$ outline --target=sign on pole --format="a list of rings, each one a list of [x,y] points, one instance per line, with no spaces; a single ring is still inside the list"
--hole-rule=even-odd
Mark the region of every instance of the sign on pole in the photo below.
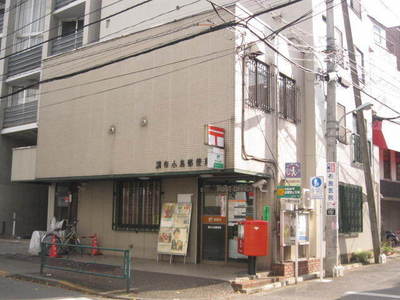
[[[338,172],[337,163],[335,162],[328,162],[327,165],[327,190],[326,195],[327,193],[326,208],[326,214],[329,216],[333,216],[337,215],[338,205]]]
[[[320,176],[310,177],[310,198],[313,199],[317,199],[321,200],[324,199],[324,177]]]
[[[287,182],[291,185],[301,186],[301,163],[299,162],[291,162],[285,164],[285,177]]]

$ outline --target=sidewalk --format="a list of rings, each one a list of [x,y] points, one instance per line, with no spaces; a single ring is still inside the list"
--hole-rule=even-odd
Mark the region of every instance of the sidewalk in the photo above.
[[[83,274],[49,269],[44,269],[44,277],[39,274],[40,258],[35,256],[31,256],[27,252],[29,242],[25,240],[18,241],[0,240],[0,275],[16,278],[41,282],[79,290],[88,293],[123,296],[129,299],[190,299],[194,300],[227,299],[236,296],[228,281],[246,272],[246,265],[236,267],[219,265],[172,263],[161,261],[158,264],[155,260],[133,259],[133,278],[131,283],[132,291],[128,296],[125,292],[125,280]],[[78,255],[73,257],[73,261],[78,261],[84,264],[91,262],[97,263],[95,271],[110,272],[108,264],[116,265],[121,264],[123,258],[114,256],[104,255],[94,257],[86,255],[82,256]]]

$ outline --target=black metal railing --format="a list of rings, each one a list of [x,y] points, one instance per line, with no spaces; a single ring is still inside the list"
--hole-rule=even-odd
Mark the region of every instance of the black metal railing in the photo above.
[[[53,41],[51,51],[52,55],[54,55],[62,53],[76,49],[82,46],[83,40],[83,30],[80,30],[76,32],[75,33],[60,37]]]
[[[26,103],[5,108],[4,115],[3,128],[7,128],[17,126],[33,123],[37,122],[38,101],[34,101]]]
[[[23,52],[19,53],[13,55],[8,58],[8,76],[12,76],[18,74],[28,71],[36,69],[41,67],[42,55],[42,46],[38,46]]]

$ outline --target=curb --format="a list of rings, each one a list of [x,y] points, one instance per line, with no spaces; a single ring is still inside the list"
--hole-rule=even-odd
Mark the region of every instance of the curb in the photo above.
[[[0,275],[0,276],[13,279],[32,282],[55,287],[59,287],[67,289],[76,291],[87,294],[114,299],[131,300],[140,300],[135,297],[121,296],[115,295],[109,292],[109,293],[98,292],[98,291],[75,284],[65,280],[60,280],[51,278],[47,278],[39,276],[22,274],[10,274],[6,272],[8,274],[2,275],[1,274],[4,272],[0,271]]]
[[[236,290],[239,292],[243,294],[252,294],[260,292],[267,291],[274,289],[282,288],[288,286],[295,285],[296,281],[295,277],[290,277],[286,278],[280,278],[279,281],[273,282],[266,284],[254,287],[244,288],[240,290]],[[298,277],[297,283],[300,283],[306,281],[317,279],[318,275],[318,273],[313,273],[304,275]]]

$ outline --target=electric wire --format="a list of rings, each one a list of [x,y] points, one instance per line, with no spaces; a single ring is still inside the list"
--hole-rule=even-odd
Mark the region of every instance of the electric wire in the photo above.
[[[3,99],[16,94],[22,91],[33,87],[39,84],[47,83],[68,78],[102,68],[109,65],[116,63],[145,54],[149,53],[187,41],[198,37],[207,34],[221,30],[235,25],[239,25],[241,23],[234,21],[231,21],[224,23],[199,32],[176,39],[162,44],[157,45],[153,47],[131,54],[127,56],[111,60],[103,63],[66,74],[45,79],[32,84],[3,96],[0,99]],[[255,13],[258,15],[283,7],[282,5],[278,5],[268,10],[261,12]],[[291,60],[282,54],[272,46],[270,45],[271,48],[282,56],[290,61]],[[289,5],[293,2],[288,2],[290,3],[285,5]],[[291,62],[297,65],[299,65],[295,62]],[[303,69],[313,72],[312,70]],[[146,0],[151,1],[153,0]]]

